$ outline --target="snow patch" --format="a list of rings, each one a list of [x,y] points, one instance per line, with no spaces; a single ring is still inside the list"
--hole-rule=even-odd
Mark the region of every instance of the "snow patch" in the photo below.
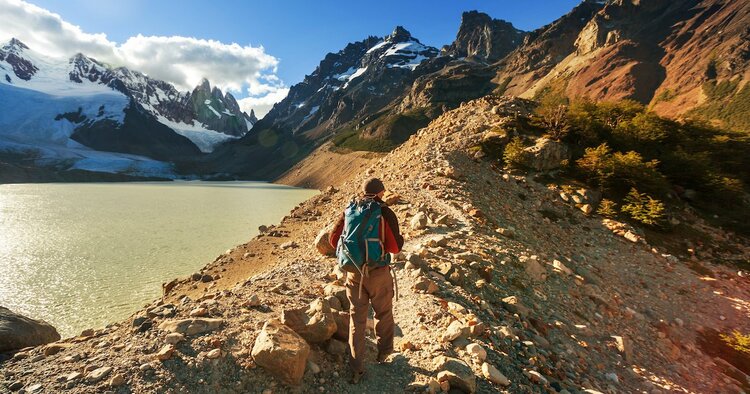
[[[221,118],[221,114],[213,108],[210,104],[206,104],[206,106],[217,116],[215,117]]]
[[[169,127],[177,133],[189,139],[204,153],[210,153],[219,145],[229,140],[237,139],[238,137],[232,136],[209,129],[206,125],[196,121],[192,125],[181,122],[174,122],[162,116],[157,116],[157,120],[161,123]],[[251,124],[248,129],[253,125]]]

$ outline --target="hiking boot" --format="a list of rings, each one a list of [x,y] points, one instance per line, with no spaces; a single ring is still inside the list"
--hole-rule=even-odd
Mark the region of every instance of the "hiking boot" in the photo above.
[[[358,384],[364,374],[364,371],[353,371],[352,374],[350,381],[351,384]]]

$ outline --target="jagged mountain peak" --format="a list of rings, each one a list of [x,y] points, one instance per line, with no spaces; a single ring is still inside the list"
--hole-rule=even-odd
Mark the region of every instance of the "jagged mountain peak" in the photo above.
[[[410,32],[401,25],[395,27],[391,34],[384,40],[396,43],[400,42],[404,42],[412,40],[413,38]]]
[[[452,44],[442,49],[443,54],[458,58],[470,57],[489,62],[494,62],[501,59],[521,44],[526,33],[516,28],[509,22],[499,19],[494,19],[487,14],[475,10],[462,13],[461,23],[456,38]]]
[[[2,48],[3,51],[10,51],[14,50],[19,51],[28,50],[29,48],[28,46],[18,39],[14,37],[5,44]]]

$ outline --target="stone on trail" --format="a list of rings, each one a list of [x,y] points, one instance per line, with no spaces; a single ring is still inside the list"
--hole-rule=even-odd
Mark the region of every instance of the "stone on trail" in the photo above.
[[[123,375],[120,374],[116,374],[110,379],[109,384],[110,387],[117,387],[123,385],[126,381]]]
[[[508,386],[511,383],[508,378],[501,373],[497,368],[492,365],[485,362],[482,364],[481,368],[483,376],[491,382],[497,384],[504,386]]]
[[[25,348],[44,344],[60,340],[60,335],[54,327],[44,321],[32,319],[15,313],[4,307],[0,307],[0,352]]]
[[[160,361],[164,361],[169,360],[172,356],[175,350],[175,346],[172,344],[166,344],[156,353],[155,358]]]
[[[462,323],[458,320],[454,320],[442,333],[440,337],[441,342],[450,342],[455,340],[460,337],[463,333],[463,329],[464,327]]]
[[[329,236],[329,228],[324,228],[326,229],[321,229],[317,236],[315,240],[315,246],[319,253],[325,256],[331,256],[335,255],[335,250],[330,243]]]
[[[192,318],[194,319],[171,320],[161,323],[158,327],[160,330],[179,333],[187,335],[194,335],[212,331],[218,328],[223,324],[224,320],[216,318]]]
[[[331,339],[326,347],[326,351],[330,354],[335,355],[344,355],[348,352],[348,347],[347,343],[335,339]]]
[[[443,356],[439,356],[435,363],[435,370],[438,371],[437,379],[440,383],[447,382],[450,388],[459,390],[465,393],[472,393],[476,392],[476,377],[473,371],[464,361],[454,358]]]
[[[573,271],[568,268],[565,264],[560,261],[556,259],[553,262],[553,267],[554,269],[563,273],[568,276],[573,274]]]
[[[310,351],[310,347],[305,340],[290,328],[283,324],[277,318],[267,321],[256,339],[251,353],[256,364],[260,366],[284,383],[292,385],[297,385],[301,383]]]
[[[58,353],[72,346],[72,344],[58,343],[54,343],[48,345],[43,348],[43,352],[44,356],[50,356]]]
[[[339,299],[343,310],[349,310],[350,304],[347,297],[346,292],[346,287],[330,283],[332,284],[325,285],[324,292],[325,295],[332,295]]]
[[[420,277],[417,281],[412,288],[417,292],[428,294],[432,294],[439,290],[437,284],[433,281],[425,277]]]
[[[324,299],[319,298],[314,301],[306,308],[300,308],[288,310],[283,310],[281,314],[281,322],[291,328],[307,341],[311,343],[320,343],[329,339],[337,330],[337,324],[331,311],[330,304]]]
[[[528,276],[532,278],[535,281],[540,282],[546,280],[546,270],[542,264],[538,260],[537,256],[532,256],[528,258],[521,258],[520,260],[523,265]]]
[[[475,343],[472,343],[468,345],[467,344],[466,349],[467,353],[473,358],[481,362],[485,360],[487,356],[486,350],[479,344]]]
[[[86,376],[86,381],[90,383],[95,383],[100,381],[106,377],[112,370],[112,367],[102,367],[89,372]]]
[[[510,312],[518,315],[524,317],[529,315],[530,309],[526,306],[515,296],[510,296],[502,299],[502,304],[504,308]]]
[[[220,357],[221,357],[222,353],[221,349],[213,349],[207,353],[206,356],[209,359],[216,359]]]
[[[423,229],[427,227],[428,219],[425,213],[423,212],[419,212],[410,220],[410,225],[413,230],[419,230]]]

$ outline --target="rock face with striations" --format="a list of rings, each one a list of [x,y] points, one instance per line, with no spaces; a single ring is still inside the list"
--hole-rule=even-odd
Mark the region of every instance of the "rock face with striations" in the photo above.
[[[29,318],[13,312],[6,308],[0,306],[0,352],[11,350],[21,349],[27,347],[36,346],[59,340],[61,337],[55,328],[46,322]]]

